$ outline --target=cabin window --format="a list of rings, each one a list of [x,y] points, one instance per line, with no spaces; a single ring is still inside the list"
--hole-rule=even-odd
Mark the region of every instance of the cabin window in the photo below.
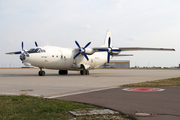
[[[58,57],[57,55],[56,57]]]
[[[51,56],[54,57],[54,55]]]

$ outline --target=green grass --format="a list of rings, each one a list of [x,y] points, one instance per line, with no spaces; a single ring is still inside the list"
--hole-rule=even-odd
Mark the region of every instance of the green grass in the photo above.
[[[55,119],[66,120],[72,116],[68,112],[76,109],[81,109],[94,108],[93,106],[76,103],[60,100],[52,100],[44,99],[40,97],[35,97],[23,95],[19,96],[0,96],[0,120],[6,119],[10,119],[14,120],[19,119],[29,120],[30,119]]]
[[[25,95],[15,96],[7,96],[4,95],[0,96],[0,120],[59,120],[67,120],[71,118],[76,118],[70,114],[69,111],[81,110],[98,109],[103,109],[94,106],[71,102],[60,100],[45,99],[41,97],[34,97]],[[86,116],[78,117],[77,120],[104,120],[103,115],[100,115],[96,116]],[[122,118],[126,119],[127,118],[132,118],[129,116],[119,114],[121,115],[118,115]]]
[[[143,82],[139,83],[131,84],[122,85],[121,87],[155,87],[170,86],[180,86],[180,77],[176,78],[173,78],[161,80],[151,81]]]

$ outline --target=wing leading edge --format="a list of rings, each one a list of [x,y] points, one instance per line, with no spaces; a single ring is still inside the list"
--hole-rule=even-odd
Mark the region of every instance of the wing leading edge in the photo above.
[[[175,49],[171,48],[150,48],[136,47],[121,47],[123,48],[118,48],[122,51],[134,51],[143,50],[141,51],[145,50],[156,51],[175,51]]]
[[[121,51],[142,51],[140,50],[144,51],[142,50],[153,51],[175,51],[175,49],[171,48],[151,48],[137,47],[118,47],[120,48],[116,48],[114,49],[119,49]],[[109,48],[105,47],[97,47],[92,49],[96,52],[103,52],[102,49],[106,50]]]

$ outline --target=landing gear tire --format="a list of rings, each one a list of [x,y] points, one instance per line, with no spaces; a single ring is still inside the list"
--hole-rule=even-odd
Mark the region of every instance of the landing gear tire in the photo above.
[[[88,74],[89,76],[89,70],[85,70],[87,76]]]
[[[80,74],[83,75],[85,75],[85,70],[80,70]]]
[[[89,75],[89,71],[87,70],[80,70],[80,74],[83,75]]]
[[[67,75],[68,73],[68,71],[66,70],[59,70],[59,75]]]
[[[38,75],[39,73],[39,76],[45,76],[45,71],[39,71]]]

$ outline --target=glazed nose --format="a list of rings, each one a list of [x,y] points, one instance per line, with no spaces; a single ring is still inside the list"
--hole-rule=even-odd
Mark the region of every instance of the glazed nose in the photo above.
[[[20,56],[20,60],[23,61],[27,58],[26,57],[25,54],[21,54]]]

